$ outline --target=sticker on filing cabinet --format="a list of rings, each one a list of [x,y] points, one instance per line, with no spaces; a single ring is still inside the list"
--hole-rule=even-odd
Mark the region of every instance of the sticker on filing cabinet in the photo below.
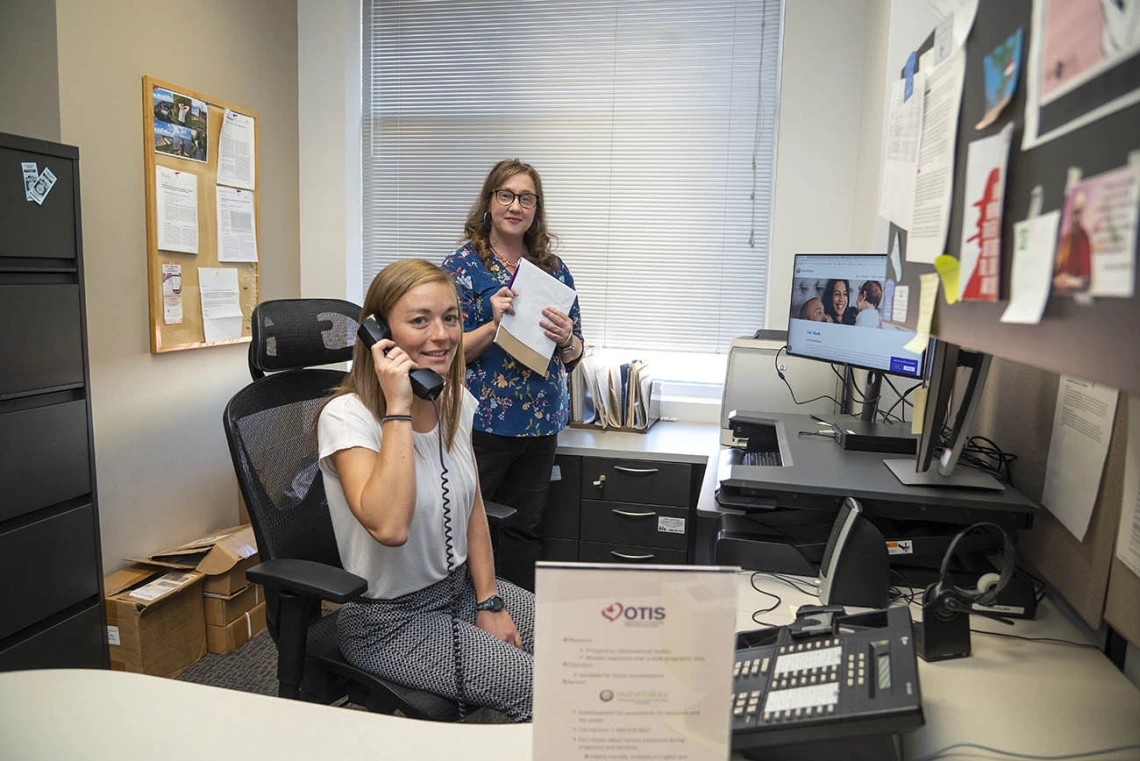
[[[34,162],[22,162],[21,165],[25,190],[25,195],[26,201],[34,201],[31,191],[32,187],[38,178],[39,174],[37,166]]]
[[[182,586],[194,578],[189,574],[175,572],[167,574],[141,587],[130,592],[129,596],[147,601],[152,601]]]
[[[913,548],[913,542],[910,540],[900,540],[896,541],[890,541],[886,542],[887,549],[889,555],[912,555],[914,551]]]
[[[28,191],[37,204],[41,205],[56,182],[56,177],[49,168],[45,168]]]
[[[561,473],[559,465],[554,465],[552,468],[550,480],[553,482],[561,480]]]
[[[661,532],[677,534],[685,534],[685,524],[686,520],[682,518],[663,516],[659,516],[657,530]]]
[[[108,645],[117,646],[121,645],[119,630],[117,626],[108,625],[106,628],[107,630]]]

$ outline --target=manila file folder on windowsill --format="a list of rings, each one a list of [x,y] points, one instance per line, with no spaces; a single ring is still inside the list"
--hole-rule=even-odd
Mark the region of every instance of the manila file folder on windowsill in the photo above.
[[[520,262],[510,287],[519,294],[513,300],[514,314],[504,314],[495,336],[494,343],[535,373],[546,378],[556,343],[546,336],[539,322],[544,319],[541,310],[550,306],[568,315],[576,297],[576,291],[524,258]]]

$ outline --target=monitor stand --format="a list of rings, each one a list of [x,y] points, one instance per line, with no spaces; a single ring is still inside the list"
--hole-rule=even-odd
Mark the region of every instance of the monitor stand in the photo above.
[[[907,486],[914,486],[992,491],[1002,491],[1006,486],[990,474],[976,470],[958,467],[948,476],[941,475],[934,465],[927,472],[915,472],[915,458],[883,460],[884,463],[901,483]]]

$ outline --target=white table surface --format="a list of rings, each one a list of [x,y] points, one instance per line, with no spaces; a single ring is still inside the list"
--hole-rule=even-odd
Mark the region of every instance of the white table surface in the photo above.
[[[92,669],[0,673],[0,759],[27,761],[78,759],[196,761],[224,754],[227,758],[305,760],[457,759],[505,761],[531,759],[530,725],[467,725],[431,723],[305,703],[141,675]],[[934,664],[919,663],[926,726],[907,738],[908,757],[915,758],[952,743],[970,741],[1023,753],[1064,754],[1140,742],[1140,693],[1098,650],[974,635],[972,657]],[[1046,600],[1037,620],[1012,627],[975,617],[974,628],[990,628],[1026,635],[1081,640],[1080,631]],[[759,616],[766,623],[790,622],[798,605],[816,601],[771,577],[761,575],[756,585],[783,598],[777,609]],[[771,605],[773,600],[753,590],[748,572],[739,575],[738,630],[757,628],[751,612]],[[1097,758],[1112,761],[1140,758],[1140,750]]]

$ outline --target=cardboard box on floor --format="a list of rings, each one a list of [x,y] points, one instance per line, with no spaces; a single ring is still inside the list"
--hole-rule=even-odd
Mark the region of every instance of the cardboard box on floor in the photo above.
[[[248,583],[244,573],[259,562],[252,527],[247,525],[217,531],[181,545],[155,553],[147,558],[127,558],[132,561],[149,565],[188,570],[195,570],[205,575],[203,591],[228,597],[242,590]]]
[[[261,602],[226,626],[206,626],[206,640],[207,650],[212,653],[225,654],[232,652],[245,643],[254,636],[265,630],[266,626],[266,604]]]
[[[260,585],[250,584],[240,591],[230,596],[224,596],[213,593],[204,593],[203,600],[206,626],[212,626],[225,627],[239,618],[259,604],[265,601],[264,591]]]
[[[172,572],[143,566],[133,566],[108,575],[104,581],[104,590],[111,669],[175,678],[206,653],[205,624],[201,600],[203,575],[193,570]]]

